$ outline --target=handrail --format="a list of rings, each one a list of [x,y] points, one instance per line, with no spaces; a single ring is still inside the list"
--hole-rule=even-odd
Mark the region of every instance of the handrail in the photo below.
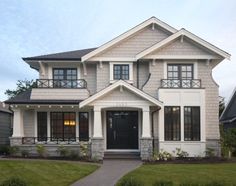
[[[201,88],[201,79],[161,79],[161,88]]]
[[[82,89],[87,88],[87,82],[83,79],[70,80],[58,79],[37,79],[36,82],[36,87],[39,88],[77,88]]]

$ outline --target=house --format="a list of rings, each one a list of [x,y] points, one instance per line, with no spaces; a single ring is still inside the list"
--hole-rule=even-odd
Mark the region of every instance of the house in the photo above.
[[[9,110],[9,106],[4,104],[1,101],[0,103],[0,146],[5,145],[9,145],[10,143],[9,137],[12,135],[12,115],[13,115],[11,111]]]
[[[236,88],[233,92],[233,93],[220,117],[220,123],[223,124],[224,129],[226,130],[232,128],[236,128]]]
[[[43,144],[52,155],[58,145],[63,144],[69,148],[78,148],[80,143],[86,141],[90,144],[92,158],[101,159],[109,152],[118,153],[127,152],[140,154],[141,160],[149,159],[152,155],[154,149],[172,152],[179,148],[188,152],[190,156],[204,156],[206,148],[213,148],[219,156],[219,142],[220,136],[218,122],[218,86],[212,77],[212,69],[225,59],[229,60],[231,55],[184,29],[178,30],[154,17],[147,20],[99,47],[39,56],[22,58],[26,63],[39,72],[39,77],[36,81],[37,87],[7,101],[14,112],[13,134],[11,138],[11,145],[18,145],[19,147],[33,149],[37,143]]]

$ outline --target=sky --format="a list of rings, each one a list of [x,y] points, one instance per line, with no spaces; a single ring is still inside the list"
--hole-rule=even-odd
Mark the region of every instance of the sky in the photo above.
[[[219,87],[219,94],[228,100],[236,85],[236,0],[144,0],[33,0],[0,0],[0,101],[4,101],[8,98],[4,93],[6,89],[16,89],[16,80],[33,79],[38,79],[38,72],[30,68],[21,58],[45,54],[96,47],[101,45],[140,23],[152,16],[154,16],[177,29],[184,28],[231,54],[231,61],[225,60],[215,67],[213,71],[213,76]]]

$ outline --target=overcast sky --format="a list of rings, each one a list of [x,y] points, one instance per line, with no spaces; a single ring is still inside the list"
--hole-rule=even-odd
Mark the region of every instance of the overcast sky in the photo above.
[[[69,0],[0,0],[0,100],[8,99],[4,94],[6,89],[14,89],[17,80],[30,79],[37,79],[38,73],[22,61],[21,57],[26,57],[57,52],[67,51],[99,46],[143,21],[154,16],[169,24],[177,29],[184,28],[215,45],[228,52],[232,55],[230,61],[225,60],[214,69],[213,76],[220,87],[220,95],[229,98],[236,84],[236,0],[230,0],[152,0]]]

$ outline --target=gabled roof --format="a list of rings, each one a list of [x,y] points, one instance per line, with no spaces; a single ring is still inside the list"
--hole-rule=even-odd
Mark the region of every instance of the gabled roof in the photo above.
[[[85,49],[72,51],[57,53],[45,55],[38,56],[32,57],[27,57],[21,58],[26,61],[29,60],[77,60],[81,61],[81,57],[87,54],[96,49],[97,48],[88,48],[90,49]]]
[[[106,94],[110,92],[116,88],[122,86],[126,88],[135,94],[143,98],[160,107],[164,104],[163,103],[155,98],[144,92],[140,90],[126,82],[122,80],[120,80],[102,90],[88,98],[83,101],[79,104],[80,109],[81,108],[98,99]]]
[[[85,55],[81,58],[81,61],[85,61],[101,52],[110,47],[123,40],[127,38],[133,34],[139,31],[147,26],[152,24],[156,24],[166,30],[173,34],[174,33],[177,31],[176,29],[165,23],[155,17],[152,17],[147,20],[143,22],[135,27],[122,34],[110,41],[106,43],[89,53]]]
[[[10,104],[78,104],[82,101],[80,100],[37,100],[33,99],[35,100],[30,99],[31,95],[31,90],[26,90],[28,91],[23,92],[16,96],[10,99],[5,101],[5,103]]]
[[[220,122],[225,123],[230,123],[236,120],[236,87],[235,90],[234,90],[232,95],[225,107],[225,108],[220,117]]]
[[[163,47],[177,38],[181,36],[185,36],[199,44],[204,47],[205,47],[210,50],[226,59],[230,60],[230,54],[222,50],[206,41],[188,31],[182,28],[182,29],[175,33],[163,40],[157,43],[145,50],[136,55],[136,59],[139,59],[160,48]]]

